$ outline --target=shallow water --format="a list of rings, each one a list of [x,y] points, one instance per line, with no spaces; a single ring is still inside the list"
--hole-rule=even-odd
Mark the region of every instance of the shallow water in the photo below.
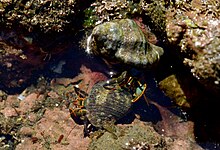
[[[134,105],[131,112],[125,117],[118,121],[119,124],[130,124],[134,121],[135,117],[139,118],[141,121],[153,123],[154,128],[162,135],[165,129],[170,134],[177,134],[173,131],[171,131],[170,127],[166,127],[166,125],[171,125],[166,122],[171,122],[173,126],[176,120],[170,121],[170,117],[173,116],[178,118],[176,128],[180,125],[179,123],[183,122],[194,121],[195,125],[195,133],[196,139],[200,145],[206,149],[218,149],[219,145],[212,141],[219,141],[218,133],[216,134],[214,132],[220,130],[214,125],[219,123],[218,115],[219,113],[218,108],[219,104],[218,101],[213,101],[216,103],[209,104],[210,106],[207,105],[207,101],[205,102],[201,102],[194,110],[194,107],[191,111],[187,112],[176,106],[172,102],[170,98],[166,97],[162,91],[157,87],[158,80],[162,75],[155,74],[159,72],[149,71],[151,70],[144,71],[139,69],[137,72],[131,71],[133,74],[141,77],[141,81],[147,83],[148,87],[145,94],[147,98],[147,100],[143,97],[136,103]],[[86,54],[84,49],[79,48],[77,43],[72,43],[62,55],[51,58],[45,68],[39,72],[35,73],[35,76],[32,77],[32,81],[24,86],[18,89],[14,89],[8,93],[15,94],[20,93],[26,88],[32,84],[37,85],[40,80],[36,80],[41,76],[45,78],[48,86],[50,86],[50,82],[55,78],[73,78],[77,76],[81,71],[80,69],[82,65],[86,66],[88,68],[93,72],[100,72],[110,78],[110,72],[114,71],[117,73],[123,71],[126,66],[121,65],[117,65],[110,67],[100,58],[95,56]],[[9,143],[13,142],[11,135],[7,134],[8,135],[1,135],[1,137],[6,137],[8,142]],[[175,64],[172,64],[168,63],[163,65],[171,65],[175,66]],[[131,67],[127,67],[126,69],[132,70]],[[209,96],[215,100],[217,98]],[[214,108],[211,110],[207,109],[209,108]],[[161,114],[162,111],[166,114]],[[213,127],[217,129],[212,130]],[[60,71],[55,71],[57,69]]]

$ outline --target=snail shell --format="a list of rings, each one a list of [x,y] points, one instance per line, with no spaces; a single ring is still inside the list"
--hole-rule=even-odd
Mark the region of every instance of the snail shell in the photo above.
[[[118,120],[125,116],[129,111],[133,103],[132,102],[132,98],[133,100],[132,94],[127,90],[119,89],[111,90],[104,88],[105,80],[94,85],[88,97],[85,101],[85,106],[87,110],[87,117],[91,124],[96,127],[102,127],[106,122],[110,122],[114,123]]]
[[[93,29],[92,34],[88,37],[87,42],[87,47],[86,52],[96,54],[94,55],[99,55],[107,59],[112,60],[118,60],[126,64],[130,64],[136,66],[146,67],[151,65],[159,60],[161,56],[164,52],[162,48],[152,44],[148,42],[144,34],[140,28],[134,20],[128,19],[123,19],[119,20],[116,20],[109,22],[104,23],[97,26]]]

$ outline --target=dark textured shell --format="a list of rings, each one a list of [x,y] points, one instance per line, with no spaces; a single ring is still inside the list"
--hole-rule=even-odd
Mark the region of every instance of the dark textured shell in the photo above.
[[[144,34],[140,28],[136,23],[134,20],[128,19],[122,19],[120,20],[115,20],[111,22],[107,22],[97,26],[93,29],[92,33],[88,39],[87,42],[87,50],[85,50],[89,53],[93,53],[97,55],[100,55],[106,58],[118,60],[126,64],[131,64],[135,66],[140,66],[145,67],[150,65],[159,60],[161,55],[163,54],[163,50],[162,48],[152,44],[148,42]]]
[[[110,90],[103,87],[103,85],[107,82],[100,82],[96,84],[95,84],[92,89],[88,97],[85,102],[85,106],[88,112],[87,117],[91,124],[95,126],[96,127],[103,127],[103,124],[107,122],[115,122],[126,115],[129,111],[131,107],[132,103],[132,94],[127,91],[127,90],[119,88],[114,90],[112,89]]]

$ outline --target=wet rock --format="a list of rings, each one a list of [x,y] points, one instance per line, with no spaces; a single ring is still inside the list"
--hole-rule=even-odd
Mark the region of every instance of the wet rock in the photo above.
[[[29,136],[30,137],[34,134],[34,130],[32,129],[30,128],[32,127],[23,127],[19,130],[19,134],[25,136]]]
[[[8,95],[8,96],[5,102],[5,105],[10,106],[18,106],[20,101],[19,100],[17,97],[17,95]]]
[[[54,94],[57,96],[52,96],[43,97],[49,93],[47,91],[39,95],[39,93],[35,93],[38,89],[32,87],[28,87],[23,93],[24,95],[24,99],[19,101],[18,96],[20,95],[10,95],[7,97],[7,101],[0,102],[3,104],[0,110],[0,122],[1,134],[8,138],[4,139],[0,142],[1,147],[6,147],[11,145],[15,149],[28,149],[32,148],[41,149],[49,149],[47,148],[56,149],[87,149],[89,140],[83,138],[83,126],[77,126],[74,122],[70,117],[68,109],[64,105],[60,99],[60,95]],[[16,116],[7,113],[13,109],[17,114]],[[54,92],[51,88],[50,93]],[[40,86],[37,88],[41,88]]]
[[[155,127],[160,134],[168,137],[174,137],[179,138],[185,140],[194,141],[195,143],[194,128],[194,123],[191,121],[187,120],[187,117],[185,116],[181,117],[176,114],[173,113],[165,107],[162,106],[156,103],[156,102],[151,101],[149,102],[156,106],[160,113],[162,118],[162,120],[157,122],[155,126]]]
[[[6,1],[2,0],[1,3],[0,9],[0,13],[2,18],[0,22],[0,23],[10,27],[18,24],[26,28],[30,31],[37,28],[45,32],[51,31],[62,31],[65,26],[71,22],[71,20],[75,17],[73,17],[77,11],[75,9],[75,2],[77,1],[70,1],[66,0],[61,2],[56,0],[50,1],[29,1]]]
[[[105,150],[114,149],[118,149],[116,150],[124,149],[128,150],[133,149],[151,149],[155,150],[164,149],[175,149],[176,147],[180,148],[182,147],[191,149],[195,147],[199,150],[199,149],[203,149],[201,148],[193,142],[185,140],[180,141],[180,140],[174,138],[162,136],[157,133],[151,126],[150,124],[141,122],[136,120],[132,125],[125,125],[118,127],[117,132],[117,138],[114,138],[111,133],[107,132],[106,132],[100,137],[96,139],[93,139],[89,146],[89,150],[96,150],[107,149]],[[178,146],[175,144],[178,143]]]
[[[26,139],[23,139],[21,143],[18,144],[15,149],[17,150],[21,150],[28,149],[31,147],[33,149],[43,149],[43,145],[42,145],[39,143],[34,143],[33,145],[33,141],[29,138],[24,138]]]
[[[7,95],[4,91],[0,90],[0,102],[2,102],[2,101],[7,99]]]
[[[11,108],[7,110],[13,109],[19,106],[19,100],[17,99],[17,95],[13,95],[12,97],[12,95],[8,95],[6,100],[5,100],[1,102],[0,103],[0,110],[4,111],[2,110],[6,108]],[[10,111],[13,112],[13,110]]]
[[[1,134],[0,139],[0,147],[4,149],[8,149],[6,148],[12,149],[19,143],[19,139],[16,138],[18,129],[19,129],[22,122],[23,121],[20,116],[16,116],[8,117],[4,116],[1,112],[0,115],[0,129],[1,127],[0,134]]]
[[[56,0],[48,1],[43,1],[39,0],[35,1],[30,0],[24,1],[18,0],[14,1],[10,0],[6,1],[2,0],[0,2],[0,42],[0,69],[5,71],[0,71],[0,83],[1,81],[0,89],[3,89],[12,93],[17,89],[22,90],[23,88],[31,83],[36,82],[36,78],[45,66],[51,59],[55,57],[55,53],[61,55],[63,51],[65,51],[68,44],[73,43],[71,38],[69,36],[73,37],[73,34],[78,33],[77,29],[81,28],[81,22],[83,19],[82,13],[89,2],[84,3],[73,0],[66,0],[61,2]],[[60,73],[59,68],[63,66],[62,62],[53,73]]]
[[[85,16],[84,27],[87,28],[94,28],[95,26],[105,22],[108,22],[117,19],[122,19],[131,18],[135,19],[137,16],[140,17],[145,16],[142,18],[146,18],[145,22],[150,25],[154,31],[160,31],[164,32],[165,26],[165,11],[164,2],[162,1],[138,1],[122,0],[118,1],[112,0],[104,0],[100,1],[97,1],[91,4],[89,8],[85,10]]]
[[[172,75],[168,77],[159,83],[160,87],[160,89],[161,89],[165,92],[166,96],[167,96],[173,99],[178,105],[186,107],[190,107],[190,105],[187,101],[187,99],[185,95],[183,90],[181,88],[180,84],[179,84],[177,79],[176,79],[175,75]]]
[[[59,96],[56,92],[52,91],[51,90],[48,94],[49,97],[54,98],[59,98]]]
[[[100,24],[104,22],[113,20],[118,19],[122,19],[127,18],[135,14],[140,14],[142,9],[140,4],[139,6],[138,3],[132,1],[124,0],[119,1],[109,0],[105,0],[101,2],[97,1],[91,4],[89,8],[85,11],[86,15],[86,19],[84,23],[84,25],[86,28]]]
[[[192,77],[185,75],[180,75],[178,74],[174,75],[174,74],[167,77],[161,81],[159,83],[159,87],[165,94],[167,96],[172,99],[174,103],[183,108],[190,108],[200,100],[201,100],[203,93],[202,95],[202,91],[200,87],[194,79],[192,79]]]
[[[77,126],[69,116],[69,111],[67,110],[61,110],[57,108],[53,109],[55,110],[51,110],[47,109],[42,119],[38,121],[37,125],[34,128],[36,135],[32,135],[38,138],[40,143],[45,146],[47,145],[49,147],[53,149],[57,149],[61,148],[66,149],[86,149],[89,141],[89,139],[85,138],[83,138],[83,131],[82,133],[83,127],[81,126]],[[58,141],[61,135],[64,135],[63,139],[59,142]]]
[[[36,105],[38,101],[40,101],[44,98],[43,95],[40,95],[40,96],[36,93],[32,93],[29,95],[20,102],[20,105],[19,110],[21,114],[24,114],[29,111]]]
[[[77,86],[79,88],[84,91],[88,92],[88,94],[91,90],[94,84],[100,81],[108,80],[107,79],[107,78],[103,73],[99,72],[93,71],[89,68],[83,65],[80,67],[80,71],[81,71],[78,75],[73,78],[57,78],[51,82],[51,84],[52,86],[62,85],[66,87],[73,85]],[[60,91],[60,92],[57,91],[59,90],[55,90],[59,93],[62,92],[64,92],[62,86],[58,86],[61,88]]]
[[[170,150],[186,150],[190,149],[197,150],[202,150],[204,149],[195,143],[189,140],[188,141],[186,140],[181,139],[177,138],[178,139],[172,140],[174,141],[170,143],[168,142],[170,144],[169,147]]]
[[[220,50],[220,37],[219,39],[220,31],[220,27],[219,4],[219,0],[208,1],[194,0],[189,3],[185,2],[177,2],[173,4],[173,7],[170,7],[167,12],[167,19],[166,17],[167,24],[166,29],[168,38],[172,45],[178,45],[179,47],[178,52],[185,65],[190,69],[193,76],[200,82],[210,91],[215,94],[219,95],[220,86],[219,85],[220,79],[219,75],[220,65],[220,56],[219,58]]]
[[[3,109],[5,106],[4,102],[0,102],[0,109]]]
[[[5,117],[13,117],[18,116],[18,113],[14,108],[10,107],[5,107],[4,109],[0,111]]]
[[[117,132],[118,132],[117,136],[118,135],[117,139],[114,139],[114,135],[113,137],[112,134],[108,132],[105,132],[102,136],[97,139],[93,139],[89,146],[89,150],[94,150],[109,149],[111,146],[111,149],[132,149],[132,147],[134,147],[138,148],[139,145],[141,145],[146,148],[145,149],[157,147],[157,146],[161,148],[166,148],[162,145],[160,146],[161,143],[163,143],[163,139],[161,137],[152,127],[147,124],[141,123],[142,122],[137,122],[137,124],[125,126],[123,127],[119,127]]]
[[[29,113],[27,117],[29,121],[33,123],[37,121],[37,114],[32,112],[33,113]]]
[[[37,47],[33,45],[28,44],[28,43],[23,41],[24,39],[21,35],[17,34],[17,36],[15,32],[2,31],[1,29],[0,34],[0,50],[1,48],[0,57],[0,66],[1,70],[4,70],[4,72],[0,71],[0,79],[1,83],[0,88],[5,90],[9,89],[13,89],[21,87],[28,83],[26,82],[30,80],[30,76],[31,78],[33,72],[42,68],[45,63],[42,59],[46,56],[40,51],[39,47]],[[8,35],[5,37],[4,33]]]

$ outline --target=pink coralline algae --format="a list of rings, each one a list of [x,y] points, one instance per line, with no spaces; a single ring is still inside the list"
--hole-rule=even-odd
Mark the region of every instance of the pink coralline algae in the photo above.
[[[55,84],[64,84],[62,85],[67,86],[72,83],[75,83],[80,82],[78,83],[79,89],[80,89],[87,92],[91,91],[92,88],[94,84],[100,81],[108,80],[107,79],[107,78],[103,73],[99,72],[94,72],[90,69],[83,65],[82,65],[80,69],[81,73],[77,76],[71,79],[72,78],[57,78],[55,82]]]
[[[80,74],[73,79],[73,80],[78,81],[82,79],[81,85],[80,83],[79,86],[83,88],[86,87],[87,87],[87,90],[90,91],[91,91],[92,88],[94,84],[100,81],[103,81],[107,79],[107,78],[103,73],[99,72],[92,72],[92,70],[83,65],[82,65],[80,69],[81,70],[81,74]]]

